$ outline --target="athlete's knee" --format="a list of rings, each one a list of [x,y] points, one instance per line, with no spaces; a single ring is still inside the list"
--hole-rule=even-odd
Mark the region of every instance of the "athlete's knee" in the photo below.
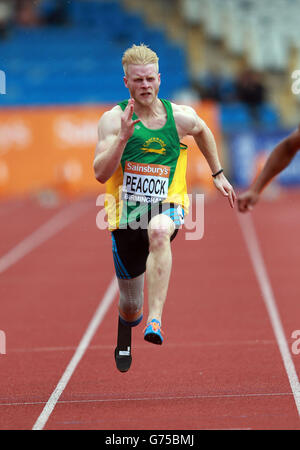
[[[128,280],[124,280],[118,279],[120,295],[119,300],[119,310],[121,317],[128,321],[135,320],[142,314],[144,297],[144,291],[143,286],[144,280],[144,276],[143,274],[135,278]]]
[[[129,314],[134,314],[136,313],[142,308],[143,304],[144,296],[143,291],[142,291],[138,293],[133,297],[127,294],[125,294],[120,292],[119,305],[119,307],[124,313]]]
[[[149,241],[150,251],[156,249],[161,248],[167,246],[170,240],[169,234],[167,229],[153,229],[149,230]]]
[[[158,216],[151,220],[149,224],[148,231],[150,250],[167,246],[170,242],[170,238],[175,229],[174,223],[169,217],[161,215],[163,216]]]

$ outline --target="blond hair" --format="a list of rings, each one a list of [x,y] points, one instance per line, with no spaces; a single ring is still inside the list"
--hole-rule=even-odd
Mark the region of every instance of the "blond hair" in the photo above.
[[[127,49],[124,53],[122,59],[122,64],[124,72],[127,77],[128,73],[128,67],[130,64],[141,65],[151,64],[155,64],[158,72],[158,61],[159,59],[156,53],[152,50],[145,44],[141,44],[138,46],[134,44],[132,47]]]

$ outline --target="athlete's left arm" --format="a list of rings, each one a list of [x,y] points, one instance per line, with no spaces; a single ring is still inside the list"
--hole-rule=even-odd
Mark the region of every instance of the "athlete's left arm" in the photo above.
[[[213,174],[218,172],[222,169],[219,157],[216,142],[212,132],[206,124],[197,114],[194,109],[188,106],[185,106],[176,113],[174,110],[174,117],[180,134],[193,136],[200,150],[206,159]],[[224,196],[228,197],[229,202],[231,207],[234,207],[234,203],[236,198],[236,195],[233,188],[225,176],[223,172],[212,178],[216,187]]]

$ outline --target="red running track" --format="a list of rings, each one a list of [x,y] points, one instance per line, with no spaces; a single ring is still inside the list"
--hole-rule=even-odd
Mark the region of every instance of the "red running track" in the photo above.
[[[4,430],[59,429],[78,430],[125,430],[300,429],[299,414],[299,394],[300,354],[292,353],[296,343],[292,336],[293,330],[300,330],[299,297],[299,250],[300,192],[283,193],[275,202],[260,201],[251,217],[246,218],[231,210],[224,199],[218,196],[205,203],[205,230],[202,240],[185,240],[185,230],[181,231],[173,243],[173,270],[163,320],[165,339],[163,346],[158,347],[143,341],[143,323],[133,330],[133,362],[129,373],[123,374],[116,370],[113,355],[116,339],[117,317],[117,295],[113,295],[84,345],[71,371],[67,369],[95,318],[95,313],[114,277],[109,233],[96,229],[96,216],[99,211],[94,198],[85,198],[69,204],[64,202],[51,208],[44,208],[34,199],[5,201],[0,205],[1,241],[0,245],[1,307],[0,329],[6,334],[6,354],[0,354],[1,373],[0,396],[0,428]],[[272,303],[283,330],[283,344],[277,343],[281,336],[268,310],[255,266],[258,260],[252,262],[245,236],[251,249],[255,243],[249,235],[254,223],[254,238],[258,238],[267,279],[273,294]]]

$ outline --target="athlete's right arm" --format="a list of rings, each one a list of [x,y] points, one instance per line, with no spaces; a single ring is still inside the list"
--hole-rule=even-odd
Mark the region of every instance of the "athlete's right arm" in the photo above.
[[[281,172],[289,165],[296,154],[300,149],[300,125],[299,128],[284,139],[276,146],[270,154],[261,172],[248,190],[239,196],[238,201],[239,212],[245,212],[252,209],[259,199],[259,196],[263,190],[273,178]]]
[[[98,128],[98,142],[95,151],[95,155],[93,165],[95,177],[100,183],[105,183],[113,174],[119,165],[123,152],[128,140],[133,133],[135,124],[139,120],[132,121],[132,117],[134,106],[134,102],[129,99],[128,105],[123,112],[119,106],[117,106],[103,114],[99,121]]]

